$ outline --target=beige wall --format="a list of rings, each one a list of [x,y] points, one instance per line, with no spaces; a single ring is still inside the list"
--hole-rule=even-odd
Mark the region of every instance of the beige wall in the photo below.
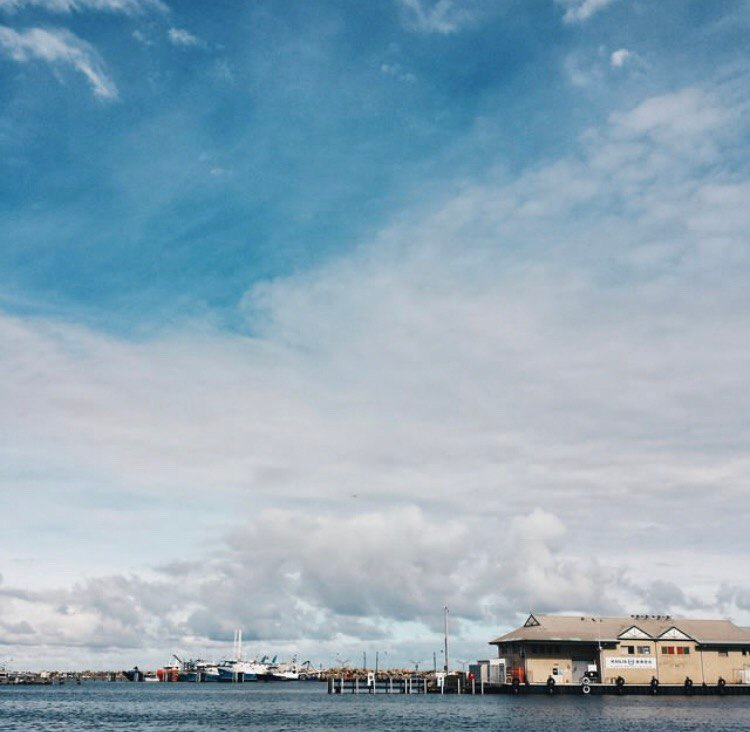
[[[729,684],[742,682],[742,669],[750,667],[750,655],[743,655],[741,650],[728,650],[725,656],[715,649],[701,651],[693,641],[671,640],[656,641],[636,640],[625,640],[614,649],[602,649],[600,667],[603,683],[614,683],[618,676],[622,676],[628,684],[648,684],[655,675],[662,684],[683,684],[688,676],[696,686],[705,683],[714,687],[721,676]],[[578,683],[578,679],[573,678],[573,663],[571,650],[563,648],[559,654],[544,654],[528,652],[525,656],[525,664],[528,680],[532,683],[545,683],[550,675],[554,677],[557,683]],[[654,659],[655,667],[606,668],[606,658],[641,659]],[[663,653],[662,648],[674,647],[675,653]],[[676,652],[677,647],[690,649],[688,654]],[[626,647],[634,645],[635,654],[629,654]],[[650,653],[638,652],[639,648],[649,647]],[[517,665],[521,665],[521,659],[516,655],[514,660]],[[559,674],[553,675],[553,668],[558,668]],[[513,666],[508,657],[508,671]],[[506,658],[511,654],[499,654]]]
[[[750,667],[750,656],[743,656],[741,651],[728,651],[726,656],[720,656],[717,650],[700,650],[693,641],[665,640],[657,642],[637,641],[622,641],[617,649],[602,651],[603,679],[605,683],[613,682],[620,674],[629,683],[649,683],[653,675],[663,684],[683,684],[687,676],[696,684],[716,685],[720,676],[730,683],[740,683],[742,678],[742,667]],[[624,649],[627,645],[642,646],[650,645],[652,657],[656,659],[656,669],[606,669],[604,659],[608,656],[617,656],[634,658],[645,657],[639,653],[630,657]],[[676,653],[670,654],[664,653],[663,648],[676,648],[680,647],[691,649],[688,655]]]
[[[691,641],[673,640],[665,640],[657,643],[658,678],[661,683],[670,684],[683,684],[688,676],[696,684],[703,684],[703,677],[700,654],[697,650],[695,643]],[[667,654],[663,653],[665,648],[688,648],[691,655]]]
[[[646,640],[634,639],[623,641],[615,649],[603,649],[601,656],[601,662],[602,682],[607,683],[613,683],[621,675],[627,683],[648,684],[654,676],[659,676],[660,664],[660,658],[658,654],[657,643]],[[642,658],[653,661],[656,665],[655,667],[639,668],[607,668],[606,658],[619,658],[637,661]],[[633,646],[636,652],[632,656],[628,653],[627,646]],[[649,648],[649,653],[638,653],[639,648]]]
[[[720,656],[718,652],[714,650],[703,652],[703,666],[706,682],[711,685],[715,685],[721,675],[728,683],[740,683],[742,679],[741,674],[743,668],[750,668],[750,655],[743,656],[742,651],[729,650],[726,656]]]
[[[563,683],[574,683],[572,676],[572,661],[570,657],[560,656],[531,656],[527,657],[526,662],[527,676],[530,683],[545,683],[551,675],[558,684]],[[553,675],[553,670],[558,667],[558,675]]]

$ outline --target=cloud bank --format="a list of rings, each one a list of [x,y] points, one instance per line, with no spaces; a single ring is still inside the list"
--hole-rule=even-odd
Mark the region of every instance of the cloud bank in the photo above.
[[[259,643],[313,649],[427,639],[439,629],[441,607],[448,602],[463,641],[486,640],[530,608],[547,611],[728,613],[747,619],[747,588],[742,584],[748,484],[750,336],[748,173],[736,150],[748,122],[742,78],[651,96],[585,133],[574,152],[511,177],[500,170],[483,182],[451,183],[430,206],[409,208],[354,253],[303,273],[257,284],[244,296],[238,333],[198,321],[143,339],[118,338],[48,318],[0,316],[0,391],[4,470],[10,484],[34,486],[33,498],[62,520],[72,504],[75,530],[106,541],[135,560],[139,569],[26,589],[10,562],[0,592],[3,642],[21,647],[99,648],[103,655],[176,645],[197,648],[226,638],[239,625]],[[39,517],[18,495],[1,508],[19,524]],[[232,511],[234,526],[213,527],[210,509],[219,502]],[[151,560],[156,543],[132,540],[134,525],[160,541],[158,563]],[[72,485],[104,486],[76,495]]]

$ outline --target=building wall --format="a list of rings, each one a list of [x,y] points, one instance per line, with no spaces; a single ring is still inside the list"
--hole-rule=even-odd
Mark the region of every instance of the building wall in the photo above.
[[[696,645],[693,641],[671,640],[665,640],[657,643],[657,654],[658,672],[657,677],[661,683],[670,684],[683,684],[688,677],[696,684],[701,684],[704,680],[701,655],[698,651]]]
[[[729,684],[743,682],[743,669],[750,669],[750,648],[744,651],[727,648],[710,648],[701,650],[694,641],[668,640],[659,641],[634,639],[620,642],[615,647],[602,649],[600,660],[597,649],[589,644],[551,644],[546,646],[519,644],[514,646],[512,655],[499,648],[499,656],[507,658],[508,671],[513,667],[524,667],[526,677],[530,683],[545,683],[551,675],[558,684],[579,683],[581,659],[587,658],[593,661],[598,661],[603,683],[614,683],[621,675],[627,684],[648,684],[654,676],[663,684],[683,684],[688,676],[696,686],[701,684],[716,685],[721,676]],[[606,660],[614,659],[613,663]]]
[[[629,639],[619,643],[614,648],[602,650],[600,668],[603,683],[614,683],[619,676],[623,677],[627,683],[648,684],[654,676],[659,676],[660,660],[656,642],[649,640]],[[633,664],[627,667],[623,664]],[[607,661],[612,658],[612,663]],[[630,648],[634,649],[631,654]],[[618,663],[617,667],[614,663]]]
[[[530,683],[545,683],[550,676],[559,684],[566,683],[574,683],[572,676],[572,658],[561,655],[555,656],[538,656],[534,655],[526,657],[526,665],[527,677]]]
[[[706,683],[713,685],[717,683],[719,677],[724,678],[727,683],[742,683],[742,670],[750,667],[750,652],[746,651],[744,656],[741,650],[734,650],[726,649],[726,655],[722,655],[721,651],[717,649],[703,650],[703,666]]]

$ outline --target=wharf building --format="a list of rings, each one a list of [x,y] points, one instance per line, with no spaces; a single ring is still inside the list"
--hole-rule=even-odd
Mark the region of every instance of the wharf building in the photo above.
[[[740,627],[728,620],[677,619],[666,615],[634,615],[627,617],[564,616],[532,614],[521,627],[491,641],[498,649],[499,662],[505,673],[504,683],[541,684],[580,684],[588,679],[595,683],[610,684],[685,684],[687,680],[695,685],[750,684],[750,628]]]

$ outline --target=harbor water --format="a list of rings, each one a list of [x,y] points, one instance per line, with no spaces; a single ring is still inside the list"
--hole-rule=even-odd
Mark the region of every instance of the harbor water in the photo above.
[[[710,730],[714,732],[750,731],[750,697],[597,697],[393,695],[327,695],[325,684],[312,682],[231,685],[205,684],[141,684],[90,682],[80,686],[0,687],[0,730],[38,731],[97,730],[137,732],[175,730],[190,732],[257,730],[268,732],[340,730],[386,732],[455,730],[573,732],[580,730],[605,730],[609,732],[664,732],[690,730]]]

